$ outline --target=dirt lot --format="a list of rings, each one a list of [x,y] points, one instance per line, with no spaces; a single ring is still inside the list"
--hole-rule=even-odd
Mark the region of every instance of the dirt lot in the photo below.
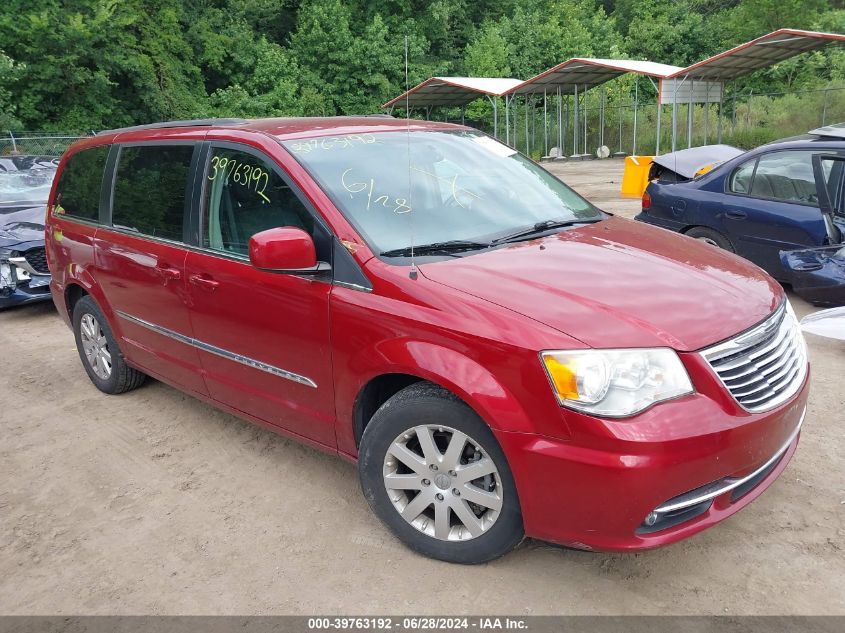
[[[812,393],[802,441],[794,459],[779,481],[752,506],[720,525],[685,542],[656,551],[633,555],[610,555],[570,551],[530,540],[501,560],[478,567],[451,566],[416,556],[394,540],[370,513],[358,489],[354,467],[239,420],[155,381],[130,394],[111,398],[96,391],[81,368],[72,337],[50,303],[0,313],[0,386],[0,614],[314,614],[318,613],[709,614],[845,614],[845,396],[843,390],[845,343],[808,337],[813,365]],[[603,207],[631,216],[638,202],[618,200],[621,161],[555,166],[551,168]],[[801,317],[813,308],[793,297]]]

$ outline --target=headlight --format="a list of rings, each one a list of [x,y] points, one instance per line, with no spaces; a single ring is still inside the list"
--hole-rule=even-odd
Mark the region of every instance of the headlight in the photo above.
[[[629,416],[641,411],[656,403],[693,392],[691,381],[679,357],[673,350],[664,348],[638,349],[554,351],[541,351],[541,357],[553,389],[561,405],[600,416],[613,417]]]

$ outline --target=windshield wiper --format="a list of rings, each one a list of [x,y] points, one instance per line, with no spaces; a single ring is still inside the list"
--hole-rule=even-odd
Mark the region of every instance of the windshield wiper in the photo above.
[[[492,240],[490,244],[498,244],[518,241],[552,229],[559,228],[581,224],[586,224],[598,222],[602,218],[594,219],[553,220],[539,221],[530,227],[520,229],[514,232]]]
[[[458,252],[483,249],[488,248],[491,244],[487,242],[482,242],[463,240],[449,240],[451,241],[437,242],[413,246],[413,254],[417,255],[444,254],[453,254]],[[410,246],[381,252],[380,255],[386,257],[409,257],[412,253],[412,248]]]

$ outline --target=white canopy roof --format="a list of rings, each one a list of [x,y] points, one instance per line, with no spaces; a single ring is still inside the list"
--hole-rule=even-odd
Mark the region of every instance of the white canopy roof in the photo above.
[[[529,79],[510,91],[510,94],[527,94],[560,88],[568,93],[576,87],[588,89],[606,82],[626,73],[632,73],[659,78],[664,78],[680,71],[681,67],[648,61],[586,58],[572,58]]]
[[[728,81],[803,53],[819,49],[833,43],[845,43],[845,35],[792,29],[779,29],[682,69],[678,70],[672,77],[684,76],[694,80]]]
[[[403,107],[407,101],[410,107],[445,106],[462,106],[484,95],[500,96],[523,82],[519,79],[507,78],[444,77],[432,77],[383,105],[382,107],[398,106]]]

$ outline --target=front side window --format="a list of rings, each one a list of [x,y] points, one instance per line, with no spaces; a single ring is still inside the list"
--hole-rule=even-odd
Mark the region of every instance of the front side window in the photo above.
[[[63,169],[57,185],[54,207],[54,213],[95,221],[99,221],[99,206],[101,190],[105,166],[110,146],[99,146],[80,151],[70,156]]]
[[[748,194],[751,188],[751,181],[757,161],[755,159],[746,162],[734,171],[730,183],[730,190],[735,193]]]
[[[812,159],[813,152],[807,151],[781,151],[760,156],[751,187],[751,195],[764,198],[771,198],[784,201],[818,205],[818,199],[813,170]]]
[[[446,242],[451,240],[486,241],[548,221],[575,222],[601,220],[602,213],[546,171],[508,147],[483,134],[467,131],[401,131],[286,141],[282,143],[306,168],[375,251],[380,253],[406,248],[413,242],[418,245]]]
[[[112,224],[116,227],[128,229],[151,236],[182,242],[186,200],[186,191],[194,147],[190,145],[145,145],[121,147],[113,195]]]
[[[312,216],[294,192],[267,161],[250,153],[226,148],[213,148],[206,176],[204,215],[202,238],[204,247],[221,252],[244,256],[248,255],[249,240],[252,235],[271,228],[282,227],[297,227],[314,236],[314,222]]]

